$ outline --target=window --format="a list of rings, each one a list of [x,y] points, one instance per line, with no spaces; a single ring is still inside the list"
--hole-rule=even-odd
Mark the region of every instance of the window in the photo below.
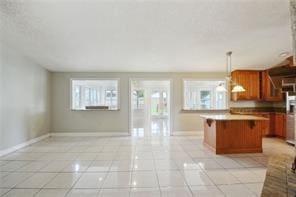
[[[227,92],[222,92],[216,91],[216,87],[220,85],[218,84],[223,84],[225,87],[226,81],[224,80],[183,80],[184,96],[184,102],[183,106],[184,110],[209,110],[226,109],[227,107]]]
[[[103,80],[99,79],[86,79],[88,80],[80,79],[71,79],[72,91],[72,109],[77,110],[99,109],[110,110],[119,110],[119,102],[118,100],[119,96],[118,92],[119,80],[117,79]]]

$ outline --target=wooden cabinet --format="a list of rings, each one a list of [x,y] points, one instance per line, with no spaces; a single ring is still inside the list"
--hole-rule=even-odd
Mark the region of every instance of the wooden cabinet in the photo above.
[[[274,88],[267,71],[262,71],[262,84],[261,88],[262,96],[262,100],[267,101],[283,101],[283,95],[280,89],[276,89]]]
[[[233,85],[236,83],[243,86],[246,90],[245,92],[235,93],[231,93],[231,100],[234,101],[245,100],[266,101],[277,102],[285,100],[283,94],[280,89],[275,89],[271,81],[267,71],[244,70],[236,70],[231,73],[232,80],[234,84],[231,85]]]
[[[279,137],[284,138],[286,137],[286,116],[285,114],[281,114],[277,113],[279,114],[274,114],[274,135]]]
[[[238,84],[243,86],[246,90],[245,92],[235,93],[231,93],[231,98],[233,101],[242,100],[261,100],[260,91],[260,71],[248,70],[235,70],[237,71],[233,71],[231,74],[232,81]],[[232,88],[234,84],[232,84]]]
[[[268,137],[276,136],[282,138],[286,138],[286,114],[282,113],[269,113],[267,112],[263,113],[257,112],[253,112],[255,113],[248,113],[248,115],[252,115],[262,117],[268,118],[270,120],[265,122],[264,121],[262,128],[262,135]]]
[[[263,128],[262,133],[263,136],[272,136],[273,134],[269,132],[271,131],[270,128],[271,125],[270,124],[271,120],[270,122],[270,114],[262,114],[258,116],[264,117],[269,119],[269,121],[265,121],[263,124]]]
[[[217,154],[243,153],[258,153],[262,152],[262,128],[265,120],[248,120],[244,119],[238,120],[240,119],[233,120],[229,119],[229,120],[225,119],[223,120],[215,119],[204,117],[204,144],[211,149]]]
[[[276,136],[281,138],[285,138],[286,136],[286,114],[282,113],[270,113],[269,118],[269,131],[267,135],[264,136]]]
[[[274,113],[271,113],[269,116],[269,121],[270,119],[269,124],[269,134],[266,136],[275,136],[275,123],[276,117]]]

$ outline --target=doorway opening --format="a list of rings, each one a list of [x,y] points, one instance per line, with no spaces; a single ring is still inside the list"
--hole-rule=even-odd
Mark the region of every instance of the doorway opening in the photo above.
[[[170,101],[171,103],[170,94],[171,84],[170,80],[154,80],[132,79],[130,85],[130,129],[131,135],[136,137],[153,136],[170,136],[170,122],[171,116]]]

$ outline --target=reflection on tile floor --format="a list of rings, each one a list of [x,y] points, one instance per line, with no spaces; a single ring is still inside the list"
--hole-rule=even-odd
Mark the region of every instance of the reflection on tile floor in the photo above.
[[[34,196],[38,197],[91,196],[95,197],[128,196],[134,197],[145,196],[155,197],[160,196],[176,196],[180,197],[193,196],[259,196],[263,185],[268,157],[273,154],[282,152],[295,154],[294,148],[277,139],[264,139],[264,152],[259,154],[240,154],[216,155],[202,145],[202,137],[194,136],[188,137],[174,137],[53,137],[32,145],[0,158],[0,196],[30,197]]]
[[[144,118],[141,116],[137,117],[133,117],[132,128],[131,132],[133,137],[153,137],[168,136],[170,135],[169,120],[168,118],[152,118],[148,120]]]

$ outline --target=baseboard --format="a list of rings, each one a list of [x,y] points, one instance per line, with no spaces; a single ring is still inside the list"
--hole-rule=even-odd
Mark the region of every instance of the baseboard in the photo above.
[[[30,140],[14,146],[10,148],[5,149],[0,151],[0,157],[16,151],[19,149],[23,148],[32,144],[40,141],[44,139],[52,136],[61,137],[84,137],[82,136],[89,137],[93,136],[102,137],[108,137],[117,136],[115,137],[122,136],[129,136],[131,135],[127,132],[89,132],[85,133],[77,132],[79,133],[67,132],[62,132],[60,133],[49,133]],[[174,133],[173,131],[173,136],[201,136],[203,135],[203,131],[175,131]]]
[[[94,132],[90,133],[49,133],[38,137],[22,143],[14,146],[10,148],[5,149],[0,151],[0,157],[16,151],[19,149],[23,148],[32,144],[40,141],[49,137],[54,136],[60,136],[77,137],[81,137],[86,136],[84,137],[91,136],[96,136],[100,137],[105,136],[105,137],[120,136],[129,136],[129,134],[128,132],[124,133],[126,132]]]
[[[201,131],[174,131],[173,134],[173,136],[203,136],[203,133],[205,132]]]
[[[86,133],[78,132],[57,132],[59,133],[55,132],[57,133],[50,133],[50,136],[63,137],[86,137],[90,136],[99,137],[108,137],[117,136],[115,137],[122,136],[129,136],[129,133],[127,132],[84,132]]]
[[[0,157],[16,151],[19,149],[23,148],[32,144],[40,141],[51,136],[50,135],[49,133],[44,135],[43,135],[36,138],[34,138],[30,140],[14,146],[10,148],[5,149],[0,151]]]

